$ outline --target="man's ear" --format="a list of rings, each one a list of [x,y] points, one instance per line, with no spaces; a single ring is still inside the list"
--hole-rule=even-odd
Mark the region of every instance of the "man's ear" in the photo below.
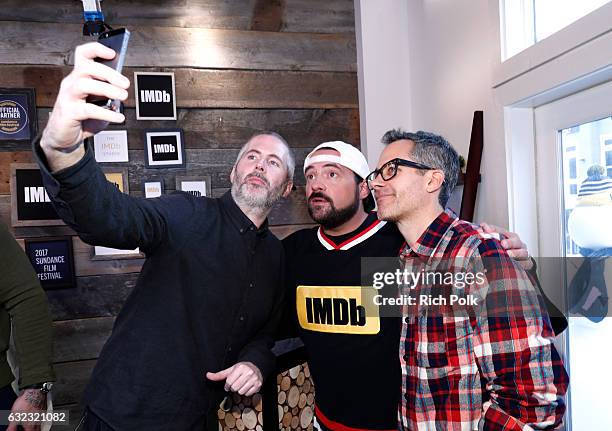
[[[230,183],[233,184],[234,182],[235,176],[235,172],[236,166],[234,165],[230,173]]]
[[[436,191],[440,189],[444,182],[445,178],[444,171],[436,169],[429,172],[430,177],[426,187],[427,192],[431,193]]]
[[[367,182],[366,180],[362,180],[362,181],[359,185],[359,199],[362,200],[366,198],[367,198],[370,193],[370,189],[368,187]]]
[[[292,180],[288,180],[284,190],[282,194],[283,199],[284,198],[288,197],[291,192],[293,188],[293,182]]]

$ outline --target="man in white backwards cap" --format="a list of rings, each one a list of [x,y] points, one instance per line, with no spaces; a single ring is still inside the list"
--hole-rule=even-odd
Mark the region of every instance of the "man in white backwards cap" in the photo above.
[[[291,331],[284,336],[300,336],[307,349],[309,366],[316,386],[315,426],[324,430],[396,430],[401,383],[399,349],[401,324],[399,317],[381,317],[377,309],[368,308],[362,301],[361,280],[361,259],[365,257],[397,257],[405,240],[394,224],[379,220],[374,209],[374,201],[365,181],[371,170],[363,154],[352,145],[339,141],[321,143],[305,158],[306,195],[309,214],[319,226],[298,231],[284,239],[287,268],[287,323],[283,328]],[[506,248],[513,249],[514,255],[528,255],[517,235],[509,234]]]

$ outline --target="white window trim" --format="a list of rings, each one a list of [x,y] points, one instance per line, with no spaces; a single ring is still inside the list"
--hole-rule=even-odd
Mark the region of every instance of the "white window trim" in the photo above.
[[[608,52],[597,52],[597,59],[591,58],[588,54],[592,51],[591,46],[599,40],[612,40],[612,3],[608,3],[548,37],[503,62],[499,62],[494,68],[493,79],[493,88],[506,87],[513,81],[520,81],[521,86],[524,86],[526,75],[533,76],[538,69],[549,72],[551,63],[563,65],[566,57],[572,57],[571,63],[576,65],[574,58],[587,62],[583,67],[577,67],[573,77],[559,76],[560,83],[570,81],[583,74],[610,65],[610,57]],[[519,92],[525,98],[538,92],[530,88],[526,91]],[[499,36],[503,37],[503,33]]]

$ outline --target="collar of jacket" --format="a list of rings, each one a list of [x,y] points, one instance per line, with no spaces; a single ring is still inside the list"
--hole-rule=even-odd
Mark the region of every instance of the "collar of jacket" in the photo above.
[[[265,235],[269,230],[268,220],[267,217],[259,229],[252,222],[244,213],[236,203],[231,194],[231,191],[227,191],[220,199],[221,205],[226,211],[235,227],[236,227],[242,235],[250,231],[255,231],[259,235]]]

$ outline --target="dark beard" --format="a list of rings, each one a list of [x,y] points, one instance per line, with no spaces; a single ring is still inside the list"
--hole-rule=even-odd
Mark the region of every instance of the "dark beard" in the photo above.
[[[309,198],[308,207],[308,211],[311,218],[325,229],[333,229],[345,223],[355,215],[359,209],[359,195],[357,189],[353,203],[341,209],[337,209],[331,200],[326,196],[315,191]],[[311,208],[310,200],[316,197],[326,199],[331,208],[324,214],[316,219],[312,209]]]

